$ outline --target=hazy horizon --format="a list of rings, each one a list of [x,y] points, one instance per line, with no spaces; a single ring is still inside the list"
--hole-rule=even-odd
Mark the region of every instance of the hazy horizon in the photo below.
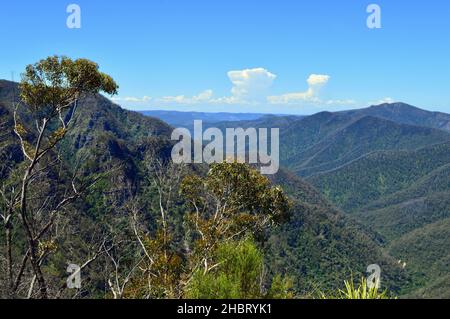
[[[431,112],[450,114],[450,112],[429,109],[429,108],[422,106],[414,105],[404,102],[400,101],[390,102],[384,102],[377,104],[370,104],[365,106],[355,107],[342,108],[338,110],[327,109],[324,107],[323,109],[314,111],[310,113],[287,113],[265,112],[230,111],[228,110],[218,111],[203,109],[188,109],[183,107],[177,108],[156,107],[152,108],[151,107],[147,108],[140,109],[137,107],[129,106],[125,105],[116,99],[108,96],[104,96],[109,99],[124,109],[141,113],[146,112],[166,112],[189,113],[203,113],[216,114],[220,113],[231,114],[246,114],[265,115],[288,116],[308,116],[323,112],[342,112],[354,110],[362,109],[384,105],[404,104],[413,107],[426,111]],[[0,81],[12,81],[7,79],[0,79]]]

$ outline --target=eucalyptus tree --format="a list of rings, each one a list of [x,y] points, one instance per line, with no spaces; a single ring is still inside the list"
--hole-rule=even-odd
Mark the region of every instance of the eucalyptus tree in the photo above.
[[[15,180],[3,186],[1,190],[4,209],[3,217],[5,228],[8,290],[10,297],[15,297],[19,286],[23,284],[25,271],[30,264],[32,278],[28,284],[29,297],[33,296],[34,287],[37,282],[39,298],[48,298],[48,285],[42,267],[46,257],[56,248],[49,234],[58,218],[65,208],[87,191],[96,180],[83,181],[74,174],[55,174],[43,184],[43,177],[48,175],[53,167],[61,167],[57,147],[73,126],[73,119],[78,107],[79,100],[84,96],[101,92],[113,95],[117,93],[118,86],[110,76],[99,71],[99,65],[86,59],[73,60],[67,57],[52,56],[26,67],[19,88],[20,99],[14,106],[14,132],[18,139],[24,160],[13,173]],[[17,264],[14,260],[12,231],[24,237],[15,239],[17,245],[23,245],[22,249],[23,255]]]

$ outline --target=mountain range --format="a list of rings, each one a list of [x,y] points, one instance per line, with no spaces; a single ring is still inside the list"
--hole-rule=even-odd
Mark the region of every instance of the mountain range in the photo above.
[[[111,182],[115,185],[126,185],[138,189],[141,182],[149,176],[142,176],[142,168],[149,153],[166,158],[170,157],[171,146],[170,135],[174,126],[188,126],[191,119],[204,119],[213,127],[279,127],[282,169],[272,178],[272,182],[282,186],[294,202],[293,214],[289,222],[271,232],[264,247],[268,271],[288,274],[295,278],[295,289],[300,294],[306,295],[315,289],[332,289],[340,286],[344,278],[365,273],[367,265],[377,263],[383,270],[383,285],[398,294],[408,297],[449,297],[450,228],[449,219],[450,115],[425,111],[408,105],[399,103],[337,113],[325,112],[306,117],[277,115],[246,114],[202,114],[176,113],[158,113],[141,113],[124,110],[103,96],[97,95],[84,98],[79,104],[78,114],[73,123],[73,128],[60,148],[65,165],[72,166],[81,161],[85,163],[88,173],[97,174],[111,169],[114,163],[122,164]],[[0,142],[0,152],[5,168],[21,163],[20,151],[12,133],[12,104],[18,99],[16,82],[0,81],[0,124],[4,125]],[[101,216],[115,213],[96,202],[101,193],[80,206],[86,215],[85,225],[95,224]],[[19,114],[29,127],[34,127],[25,114]],[[191,167],[192,172],[201,172],[200,168]],[[62,259],[73,257],[69,251]],[[92,268],[93,277],[98,269]],[[0,178],[8,174],[5,169]],[[407,263],[404,268],[400,260]]]
[[[449,296],[450,284],[448,276],[450,268],[450,228],[446,227],[450,213],[449,201],[450,197],[450,114],[427,111],[402,103],[375,105],[365,109],[337,112],[324,112],[301,118],[293,116],[278,116],[266,117],[251,121],[225,122],[215,124],[218,128],[237,127],[278,127],[280,131],[280,159],[283,166],[319,190],[323,196],[353,220],[376,233],[375,237],[385,252],[406,264],[412,271],[413,280],[405,289],[408,296]],[[428,287],[434,285],[440,288],[435,290]],[[424,249],[417,249],[420,242]]]
[[[232,113],[220,112],[216,113],[198,112],[186,112],[174,111],[152,110],[148,111],[141,111],[140,113],[151,117],[158,118],[166,122],[175,127],[181,127],[185,128],[192,129],[194,120],[200,120],[208,124],[212,124],[221,122],[226,121],[250,121],[259,119],[268,115],[264,114],[256,113]]]

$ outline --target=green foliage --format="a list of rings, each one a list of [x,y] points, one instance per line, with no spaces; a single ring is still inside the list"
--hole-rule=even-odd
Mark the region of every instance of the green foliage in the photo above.
[[[450,190],[443,192],[436,192],[424,197],[410,198],[393,205],[388,205],[384,208],[369,210],[362,210],[354,215],[362,221],[369,227],[383,236],[383,239],[386,244],[393,242],[410,232],[436,222],[450,217]],[[398,193],[399,197],[402,195]]]
[[[15,95],[12,100],[14,132],[20,143],[20,151],[26,161],[16,168],[16,172],[10,174],[11,178],[16,174],[23,176],[22,181],[14,184],[6,191],[2,180],[2,196],[9,199],[9,207],[7,228],[5,232],[8,266],[8,295],[16,296],[23,280],[22,273],[27,271],[27,263],[29,262],[37,283],[40,298],[48,299],[49,286],[42,270],[46,269],[50,275],[56,275],[51,262],[46,260],[60,248],[53,236],[55,225],[60,223],[62,210],[67,211],[69,206],[86,192],[93,180],[82,185],[76,171],[70,181],[67,173],[65,163],[61,162],[57,154],[57,146],[65,137],[79,98],[83,95],[97,93],[103,91],[112,94],[117,93],[117,86],[110,76],[98,71],[98,65],[85,59],[73,61],[69,58],[53,56],[40,61],[36,64],[27,66],[19,86],[21,103],[17,103]],[[20,259],[24,260],[15,280],[12,266],[20,256],[13,256],[13,251],[20,240],[13,240],[11,229],[22,229],[28,244],[19,248],[28,252]],[[21,215],[18,224],[15,215]],[[33,294],[33,285],[29,294]]]
[[[407,274],[403,271],[396,261],[387,254],[369,237],[364,229],[357,224],[353,223],[338,211],[298,203],[293,207],[293,215],[290,222],[273,232],[266,246],[267,251],[265,253],[269,270],[273,274],[282,272],[294,278],[294,284],[298,295],[309,295],[313,290],[337,289],[341,283],[341,278],[347,278],[353,273],[358,276],[363,275],[368,265],[375,262],[381,266],[387,287],[393,291],[398,292],[407,278]]]
[[[140,263],[138,275],[133,278],[132,284],[126,291],[125,297],[180,298],[184,289],[191,298],[255,298],[261,295],[263,281],[263,255],[250,240],[239,241],[250,235],[254,235],[253,231],[259,231],[264,227],[269,227],[282,214],[288,214],[289,202],[280,187],[272,187],[268,179],[246,164],[230,163],[214,164],[205,177],[188,175],[181,183],[180,192],[189,202],[193,213],[187,212],[182,229],[182,240],[176,240],[179,235],[177,224],[181,222],[173,217],[175,207],[165,207],[166,198],[159,199],[158,210],[164,211],[163,215],[156,218],[150,232],[142,236],[142,244],[145,248],[145,261]],[[167,184],[159,171],[159,181],[161,188],[155,189],[157,198],[164,193],[165,188],[172,193],[179,185]],[[288,284],[277,280],[278,290],[281,294],[282,284]],[[275,207],[273,203],[280,203],[279,207]]]
[[[339,169],[333,171],[308,178],[308,181],[318,188],[329,190],[329,199],[339,207],[348,212],[351,212],[393,193],[408,188],[415,182],[424,176],[449,163],[450,159],[450,143],[447,142],[412,151],[400,151],[376,152],[366,156]],[[384,179],[379,179],[381,174]]]
[[[225,162],[212,164],[206,177],[202,178],[194,176],[185,179],[181,187],[181,191],[191,204],[201,210],[207,209],[208,204],[212,206],[210,200],[217,200],[227,205],[226,210],[228,215],[241,215],[242,219],[239,223],[257,222],[257,220],[266,219],[272,220],[276,222],[284,222],[289,216],[290,203],[282,188],[278,186],[272,186],[268,178],[262,175],[256,170],[251,168],[249,165],[235,162],[230,164]]]
[[[376,286],[368,287],[366,278],[362,278],[359,284],[355,285],[353,279],[344,282],[345,288],[343,289],[338,289],[335,294],[327,294],[323,293],[319,296],[323,299],[391,299],[387,291],[380,291]]]
[[[85,59],[72,60],[66,57],[53,56],[42,60],[32,65],[27,66],[18,89],[20,90],[20,98],[23,103],[20,108],[14,107],[14,131],[20,139],[25,156],[31,161],[34,157],[40,160],[42,156],[50,150],[55,148],[65,137],[68,132],[68,127],[74,114],[79,99],[84,96],[104,92],[112,95],[117,94],[118,86],[110,76],[99,71],[98,64]],[[30,129],[26,129],[27,121],[34,122]]]
[[[173,238],[164,234],[162,230],[158,230],[157,234],[153,237],[146,236],[143,241],[147,253],[152,258],[151,262],[141,262],[139,275],[134,278],[131,286],[127,289],[125,298],[142,298],[146,296],[157,299],[170,298],[176,298],[180,296],[181,277],[184,269],[182,256],[170,246],[173,244]]]
[[[450,217],[450,142],[445,142],[410,151],[376,152],[337,170],[312,177],[308,180],[321,189],[327,190],[329,199],[342,208],[351,213],[364,225],[381,235],[380,240],[386,247],[387,252],[398,261],[400,265],[406,264],[404,272],[410,272],[410,280],[403,287],[402,293],[414,294],[413,290],[426,291],[426,286],[437,282],[448,273],[449,235],[444,226]],[[442,296],[449,295],[449,288]]]
[[[183,180],[180,190],[188,202],[190,210],[185,216],[186,223],[191,235],[194,240],[193,247],[194,264],[201,263],[207,268],[217,245],[226,240],[243,238],[250,234],[259,238],[263,232],[275,224],[285,221],[289,215],[291,204],[289,199],[284,193],[280,186],[272,186],[269,180],[247,164],[237,163],[226,163],[212,164],[206,177],[194,176],[188,176]]]
[[[297,275],[296,287],[306,294],[317,285],[327,287],[339,285],[337,278],[349,275],[350,271],[364,271],[364,264],[389,253],[370,243],[371,239],[383,245],[390,245],[402,236],[447,218],[450,212],[448,204],[450,184],[449,177],[450,153],[448,132],[450,120],[449,114],[429,112],[401,103],[396,103],[345,112],[323,112],[306,117],[264,117],[257,120],[218,124],[219,127],[280,127],[280,146],[281,164],[300,175],[305,177],[325,195],[327,199],[347,213],[351,213],[363,226],[348,232],[352,227],[350,219],[345,220],[319,196],[314,196],[314,191],[282,173],[284,181],[276,181],[292,196],[300,201],[299,209],[294,208],[293,217],[280,233],[274,234],[270,240],[272,251],[266,254],[272,269],[285,269]],[[429,281],[437,282],[442,292],[442,281],[436,275],[448,272],[448,265],[439,258],[427,261],[434,266],[419,270],[408,266],[404,270],[395,265],[400,257],[394,255],[395,260],[391,259],[382,269],[390,275],[388,281],[396,292],[410,280],[422,287]],[[440,257],[439,248],[450,246],[447,239],[445,244],[433,237],[427,236],[431,258]],[[406,246],[405,251],[416,251],[414,247]],[[309,247],[319,247],[316,251]],[[323,269],[333,269],[332,273]],[[425,259],[420,261],[421,265],[425,263]]]
[[[292,278],[288,276],[283,276],[280,274],[276,274],[272,281],[270,288],[265,297],[269,299],[292,299],[295,297],[294,288],[294,282]]]
[[[232,242],[219,245],[215,254],[216,268],[205,274],[202,270],[197,271],[187,289],[187,298],[195,298],[227,299],[246,298],[258,298],[261,294],[261,276],[263,264],[263,257],[260,251],[256,248],[254,244],[247,240],[242,242]]]
[[[293,296],[291,291],[292,283],[288,278],[284,278],[280,275],[276,275],[268,292],[263,292],[264,274],[263,257],[262,253],[251,240],[247,239],[239,242],[234,241],[220,244],[215,254],[215,259],[217,263],[215,268],[206,274],[201,270],[197,271],[187,288],[186,295],[187,298],[214,299],[247,299],[270,298],[292,298]]]
[[[56,111],[53,108],[67,108],[72,103],[74,99],[79,98],[81,94],[88,94],[97,93],[103,91],[109,94],[116,94],[118,87],[112,78],[106,74],[98,71],[99,68],[97,64],[86,59],[79,59],[74,61],[66,57],[53,56],[42,60],[35,64],[27,66],[20,86],[22,101],[30,107],[33,111],[37,111],[50,108],[50,112]]]
[[[428,296],[432,295],[427,287],[428,286],[438,285],[441,293],[439,297],[444,298],[450,297],[450,281],[448,281],[450,258],[450,247],[447,242],[450,237],[450,217],[448,217],[409,232],[393,241],[388,245],[387,249],[390,254],[397,257],[413,275],[411,282],[404,290],[405,293],[414,294],[415,289],[426,291]]]

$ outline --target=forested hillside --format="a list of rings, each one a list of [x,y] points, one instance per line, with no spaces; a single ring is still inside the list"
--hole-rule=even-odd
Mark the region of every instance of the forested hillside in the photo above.
[[[37,118],[46,114],[30,110],[30,106],[22,102],[24,85],[0,80],[0,139],[2,207],[11,216],[0,234],[7,256],[2,281],[11,283],[1,293],[35,297],[44,293],[53,297],[69,296],[71,292],[64,286],[67,264],[76,263],[83,265],[85,284],[76,296],[93,298],[272,297],[317,297],[321,292],[337,290],[345,279],[363,277],[368,265],[377,264],[382,267],[383,286],[394,294],[429,297],[447,295],[448,262],[449,174],[450,135],[446,130],[446,114],[427,112],[401,104],[337,113],[323,112],[308,117],[267,115],[248,121],[209,123],[222,129],[229,127],[279,127],[281,136],[280,152],[283,168],[268,180],[246,165],[176,165],[171,162],[172,127],[159,119],[124,110],[98,93],[83,94],[58,118],[48,126],[50,136],[43,138],[45,157],[30,151],[30,145],[47,131],[40,131]],[[30,183],[30,192],[38,197],[28,206],[33,220],[31,232],[37,232],[39,264],[28,263],[27,243],[22,240],[10,241],[25,236],[13,205],[20,174],[32,156],[37,156],[39,163]],[[255,281],[237,269],[236,261],[223,260],[224,256],[235,253],[247,255],[252,274],[263,278],[259,285],[241,291],[239,281]],[[39,268],[43,275],[37,286],[33,275]],[[213,210],[223,212],[223,218],[211,220]],[[254,213],[271,212],[266,219]],[[206,270],[198,272],[199,262]],[[229,246],[227,236],[235,243]],[[41,213],[50,209],[50,216]],[[106,77],[105,88],[110,84]]]
[[[171,269],[166,269],[165,257],[159,261],[162,275],[168,271],[174,276],[186,272],[189,260],[185,250],[190,241],[184,220],[188,218],[189,204],[179,191],[181,179],[193,175],[208,182],[207,168],[202,166],[176,167],[170,163],[171,142],[168,138],[172,128],[159,120],[124,110],[100,95],[89,95],[78,100],[70,128],[49,158],[59,159],[58,166],[51,166],[45,176],[39,177],[39,186],[43,183],[50,187],[40,187],[41,197],[54,193],[54,201],[65,196],[65,185],[95,179],[89,190],[64,208],[64,214],[58,215],[58,225],[65,230],[56,232],[56,225],[52,224],[45,236],[45,254],[41,267],[48,285],[48,292],[52,297],[67,296],[72,292],[64,288],[67,264],[76,262],[83,265],[84,285],[78,296],[93,297],[146,297],[141,287],[145,274],[136,270],[143,252],[155,249],[155,256],[166,256],[158,249],[167,249],[180,258]],[[259,249],[264,253],[264,263],[269,275],[264,282],[270,294],[271,276],[283,276],[286,289],[292,289],[295,296],[314,297],[319,292],[337,288],[352,275],[362,275],[370,263],[377,263],[383,266],[383,286],[398,294],[408,274],[378,247],[370,232],[348,219],[311,186],[294,175],[283,170],[271,181],[286,189],[292,203],[290,217],[277,227],[266,229],[257,240]],[[15,181],[14,172],[19,171],[24,160],[17,138],[13,132],[14,103],[20,100],[18,85],[3,80],[0,84],[0,99],[1,121],[8,133],[2,140],[2,154],[9,159],[2,163],[2,181],[4,188]],[[154,283],[159,287],[170,286],[170,292],[151,291],[153,297],[180,296],[182,287],[173,276],[170,282]],[[18,115],[31,140],[36,137],[35,124],[23,104],[19,109]],[[27,294],[28,280],[34,271],[25,265],[21,284],[14,289],[17,295]],[[20,256],[25,253],[22,242],[14,243],[12,255],[18,265]],[[170,247],[158,246],[158,240],[171,237]],[[39,291],[35,286],[28,292],[29,296],[38,296]],[[39,224],[46,222],[46,216],[35,215]],[[166,225],[167,233],[159,233],[159,225]],[[205,293],[205,287],[195,287],[196,293]],[[19,226],[15,231],[16,237],[20,238],[22,232]],[[60,189],[52,187],[56,183],[61,185]],[[188,287],[188,294],[195,291]],[[289,288],[288,282],[294,285]]]
[[[369,155],[340,169],[312,177],[308,180],[323,191],[329,199],[353,215],[356,219],[381,235],[389,253],[402,261],[414,274],[414,279],[410,289],[439,283],[441,296],[448,296],[449,292],[448,272],[449,266],[447,259],[450,255],[450,228],[445,226],[450,215],[450,182],[449,178],[450,144],[446,142],[412,151],[399,151],[381,152]],[[425,289],[421,296],[436,297],[432,289]]]
[[[355,116],[367,115],[374,116],[399,123],[440,129],[450,131],[450,115],[442,112],[434,112],[426,111],[404,103],[386,103],[381,105],[373,106],[365,109],[343,112]]]
[[[346,211],[351,212],[382,198],[410,187],[418,180],[448,164],[450,160],[450,141],[410,151],[381,151],[371,153],[338,169],[313,176],[308,178],[310,182],[321,190],[331,200]],[[445,187],[449,184],[438,184],[434,187]],[[445,176],[445,171],[439,170],[442,175],[441,181]]]
[[[280,154],[282,164],[313,185],[329,200],[344,212],[373,232],[372,237],[385,247],[385,251],[407,265],[405,269],[412,272],[413,279],[405,288],[409,295],[426,297],[447,296],[450,292],[450,283],[448,279],[448,263],[441,261],[450,255],[450,232],[440,225],[450,216],[449,200],[450,196],[450,153],[449,114],[425,111],[402,103],[377,105],[364,109],[333,113],[323,112],[305,118],[285,117],[262,118],[256,121],[224,122],[218,127],[280,127]],[[417,253],[415,235],[420,235],[428,253]],[[437,236],[427,236],[435,226],[439,231]],[[432,293],[435,285],[437,293]]]
[[[224,122],[211,125],[224,129],[230,127],[280,128],[280,158],[282,165],[301,176],[308,177],[323,172],[327,172],[341,167],[364,156],[376,151],[395,150],[411,150],[450,140],[450,132],[438,128],[446,128],[450,122],[450,116],[446,114],[427,112],[401,103],[397,104],[374,106],[370,108],[343,112],[322,112],[307,117],[287,116],[268,116],[252,121]]]

